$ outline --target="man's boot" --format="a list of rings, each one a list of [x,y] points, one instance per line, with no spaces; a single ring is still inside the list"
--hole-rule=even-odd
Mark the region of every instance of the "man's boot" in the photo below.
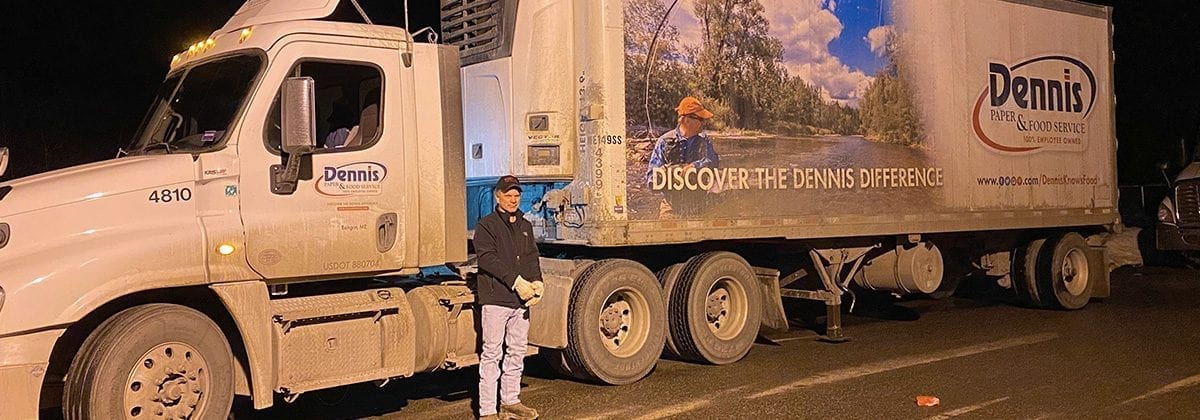
[[[519,403],[510,405],[502,405],[500,411],[501,418],[506,416],[510,419],[527,420],[538,419],[538,412],[534,409]]]

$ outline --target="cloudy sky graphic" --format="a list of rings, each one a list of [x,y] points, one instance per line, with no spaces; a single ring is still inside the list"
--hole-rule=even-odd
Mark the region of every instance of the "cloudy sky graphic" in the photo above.
[[[889,14],[890,0],[758,0],[762,5],[770,26],[770,34],[781,42],[784,48],[783,63],[791,75],[798,76],[820,89],[828,99],[855,107],[872,80],[872,76],[887,62],[882,56],[884,43],[891,28],[886,21]],[[694,0],[679,0],[669,21],[679,29],[681,43],[698,44],[702,33],[699,21],[694,14]],[[663,0],[668,7],[673,0]]]

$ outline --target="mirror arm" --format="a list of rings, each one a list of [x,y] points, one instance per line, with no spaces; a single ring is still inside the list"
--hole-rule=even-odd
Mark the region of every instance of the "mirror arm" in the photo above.
[[[288,154],[286,165],[271,165],[271,185],[272,193],[280,195],[292,195],[296,190],[298,185],[299,175],[302,158],[306,155],[313,153],[313,147],[309,146],[304,146],[292,153]]]

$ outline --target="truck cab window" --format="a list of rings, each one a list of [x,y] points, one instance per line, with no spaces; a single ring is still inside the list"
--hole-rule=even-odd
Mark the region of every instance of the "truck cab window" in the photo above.
[[[176,72],[163,83],[130,148],[131,153],[198,152],[217,147],[225,142],[225,134],[232,125],[263,65],[262,57],[255,55],[237,55],[220,59]]]
[[[360,64],[309,61],[297,64],[290,76],[309,77],[315,80],[316,144],[318,151],[354,150],[368,147],[378,140],[381,124],[382,73],[377,67]],[[280,151],[281,138],[280,93],[277,93],[267,121],[265,132],[267,145],[273,151]]]

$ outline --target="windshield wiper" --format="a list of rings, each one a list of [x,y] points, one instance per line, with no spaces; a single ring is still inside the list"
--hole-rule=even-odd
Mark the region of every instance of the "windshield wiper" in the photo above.
[[[169,142],[163,141],[162,142],[154,143],[146,146],[140,151],[147,152],[159,147],[160,146],[165,149],[167,153],[173,153],[173,146]]]

